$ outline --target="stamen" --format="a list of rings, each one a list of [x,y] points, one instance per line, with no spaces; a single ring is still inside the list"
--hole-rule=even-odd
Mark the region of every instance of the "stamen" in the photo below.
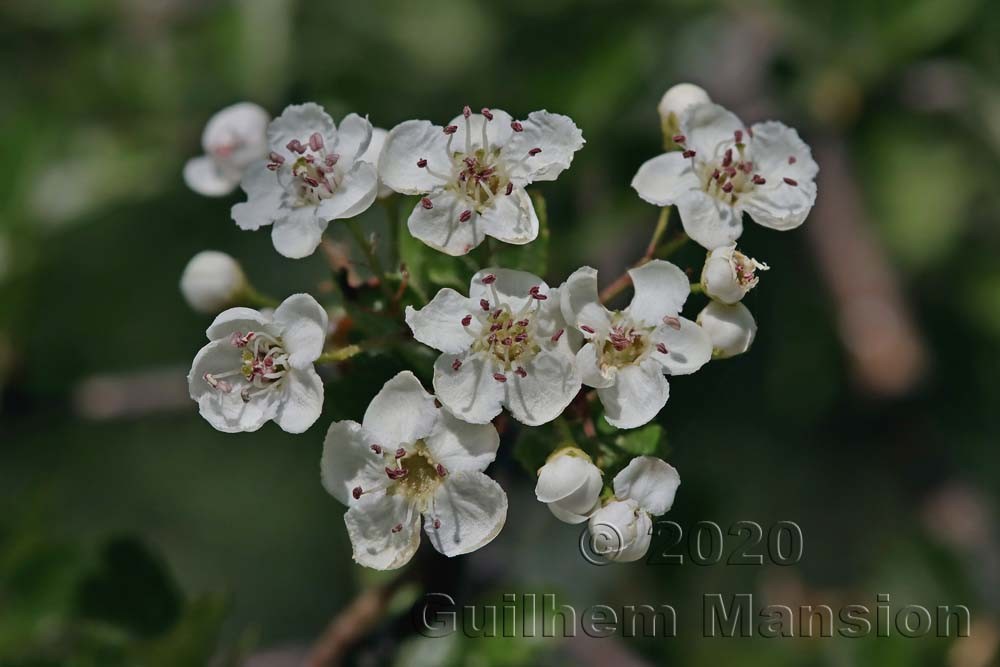
[[[515,374],[522,378],[526,377],[527,373],[526,371],[523,367],[519,367],[515,370]]]
[[[397,460],[402,458],[406,456],[406,450],[401,447],[397,449],[395,453],[395,457]]]
[[[428,164],[426,159],[424,158],[420,158],[417,162],[418,169],[419,168],[425,168]]]
[[[463,117],[467,119],[470,118],[471,114],[471,109],[469,105],[464,105],[462,113]]]
[[[397,481],[404,478],[408,476],[408,470],[405,468],[393,468],[385,467],[384,469],[386,473],[390,480]]]
[[[460,214],[459,219],[460,222],[467,222],[471,219],[472,215],[472,210],[466,209]]]
[[[372,444],[370,448],[375,454],[380,455],[384,452],[381,446],[377,444]]]
[[[672,136],[672,141],[678,144],[683,144],[686,140],[686,139],[685,135],[679,134]]]
[[[663,319],[664,324],[675,330],[680,330],[681,324],[679,318],[671,316],[665,316]]]
[[[488,121],[492,121],[494,117],[492,113],[489,108],[482,108],[481,113]]]
[[[794,179],[786,177],[784,177],[783,180],[786,184],[793,186],[797,186],[798,182]]]
[[[664,343],[661,342],[656,345],[656,349],[662,354],[668,354],[668,350]]]
[[[468,326],[471,324],[472,318],[471,314],[467,314],[461,321],[463,326]]]
[[[481,299],[480,302],[480,307],[485,311],[489,311],[490,307],[489,302],[485,299]]]
[[[685,158],[691,158],[695,156],[696,155],[696,151],[692,150],[685,150],[681,155]]]
[[[550,339],[552,343],[558,342],[564,332],[564,329],[560,328]]]
[[[433,522],[433,528],[436,530],[440,529],[441,525],[441,521],[439,519],[435,518]]]
[[[728,194],[732,192],[734,188],[733,184],[730,182],[728,182],[723,185],[721,189]]]
[[[726,150],[722,163],[722,167],[728,167],[732,164],[733,157],[732,148]]]
[[[789,156],[787,160],[788,164],[790,165],[794,164],[798,161],[797,160],[795,156]]]
[[[322,136],[318,132],[314,132],[309,138],[309,147],[315,152],[322,150],[324,146],[324,141]]]
[[[743,135],[743,131],[741,130],[736,130],[734,133],[734,137],[737,144],[742,143]]]
[[[762,185],[766,183],[766,179],[758,174],[755,174],[752,179],[753,183],[758,185]]]
[[[457,359],[454,359],[451,365],[452,369],[457,372],[461,367],[462,366],[462,362],[460,359],[456,358]]]
[[[508,182],[505,192],[507,196],[511,195],[513,188],[514,187],[512,182]]]
[[[269,158],[274,164],[280,165],[285,162],[285,158],[281,155],[273,151],[269,152]]]
[[[514,132],[521,132],[523,131],[523,127],[522,123],[516,120],[515,120],[511,122],[511,127]]]
[[[447,470],[442,464],[438,463],[435,468],[436,472],[441,477],[447,476],[446,475],[448,471]]]
[[[534,147],[528,151],[528,155],[533,157],[542,152],[542,148]]]
[[[357,486],[352,491],[352,495],[355,500],[359,499],[363,493],[362,488],[363,487]]]
[[[399,533],[402,529],[402,524],[398,524],[392,528],[391,531],[393,533]]]
[[[433,208],[433,202],[427,197],[423,197],[420,201],[421,206],[426,210],[429,210]]]
[[[507,381],[507,377],[503,374],[499,373],[495,373],[494,372],[493,377],[497,382],[505,383]]]
[[[488,285],[493,284],[496,280],[495,274],[488,274],[481,279],[481,283]]]
[[[444,126],[443,130],[444,134],[449,135],[453,135],[457,131],[458,127],[455,125]]]
[[[305,153],[306,148],[298,139],[294,139],[286,144],[286,148],[291,152],[301,154]]]
[[[585,332],[590,334],[594,334],[595,330],[591,327],[587,325],[581,325],[580,328]]]

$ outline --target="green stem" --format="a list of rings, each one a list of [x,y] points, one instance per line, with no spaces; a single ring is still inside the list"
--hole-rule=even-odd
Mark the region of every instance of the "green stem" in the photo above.
[[[235,300],[238,303],[257,308],[272,308],[277,307],[278,301],[259,292],[252,286],[248,284],[239,294]]]
[[[321,354],[315,361],[316,364],[339,363],[357,355],[364,351],[362,346],[354,344],[347,346]]]
[[[353,219],[346,219],[345,223],[350,233],[365,257],[370,269],[375,275],[379,281],[379,284],[387,300],[387,306],[392,304],[394,295],[388,282],[386,274],[382,265],[373,246],[366,237],[357,220]]]
[[[660,242],[667,228],[672,207],[662,208],[654,231],[643,257],[644,263],[652,259],[655,255]]]
[[[692,294],[698,294],[704,292],[703,287],[700,282],[698,283],[690,283],[690,290]]]

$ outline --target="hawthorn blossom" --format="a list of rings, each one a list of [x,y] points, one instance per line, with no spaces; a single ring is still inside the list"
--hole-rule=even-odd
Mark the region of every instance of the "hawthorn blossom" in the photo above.
[[[555,517],[564,522],[572,524],[583,523],[597,507],[603,484],[601,471],[586,453],[575,447],[565,447],[553,453],[539,470],[535,491],[538,500],[546,504]]]
[[[189,187],[199,194],[207,196],[224,196],[235,190],[247,168],[254,162],[265,157],[267,150],[266,128],[271,118],[265,109],[253,103],[243,102],[226,107],[212,116],[203,131],[201,139],[204,155],[188,160],[183,171],[184,180]]]
[[[239,263],[228,254],[216,251],[203,251],[196,254],[187,264],[182,274],[180,288],[183,296],[192,309],[200,313],[213,314],[233,304],[239,296],[249,286],[246,277]]]
[[[672,139],[685,150],[666,153],[643,163],[632,182],[632,186],[643,200],[659,206],[677,205],[685,233],[708,250],[733,244],[742,233],[742,215],[745,211],[758,224],[782,231],[801,226],[815,202],[817,166],[808,147],[794,130],[774,121],[758,123],[748,128],[733,114],[719,105],[708,103],[691,106],[681,114],[679,134]]]
[[[613,484],[615,497],[591,514],[588,526],[595,553],[610,561],[627,562],[639,560],[647,553],[652,537],[652,518],[666,513],[672,506],[680,481],[678,471],[663,460],[650,456],[640,456],[635,458],[614,477]]]
[[[457,416],[471,423],[486,424],[505,407],[519,421],[528,425],[538,425],[556,418],[575,396],[581,387],[581,380],[575,364],[576,334],[567,330],[560,308],[560,295],[557,289],[551,289],[538,277],[526,272],[492,268],[479,271],[472,277],[468,298],[449,288],[442,289],[422,310],[407,307],[405,318],[417,340],[442,352],[435,364],[433,382],[437,398]]]
[[[619,428],[634,428],[649,422],[664,407],[669,395],[669,386],[664,374],[683,375],[695,372],[711,358],[711,346],[707,335],[697,324],[678,315],[690,292],[690,285],[684,272],[668,261],[654,260],[629,272],[634,288],[634,299],[625,310],[611,311],[604,307],[598,298],[597,271],[590,267],[583,267],[574,272],[560,289],[564,316],[569,325],[582,333],[585,343],[577,355],[577,364],[584,384],[596,388],[608,422]]]
[[[267,138],[270,151],[267,158],[250,165],[241,182],[249,201],[232,206],[232,218],[241,229],[252,230],[272,224],[272,242],[279,253],[290,258],[301,258],[311,255],[319,245],[323,233],[331,220],[353,217],[365,211],[375,200],[378,184],[376,168],[361,158],[370,145],[372,127],[368,120],[355,114],[346,116],[338,129],[328,114],[316,103],[289,106],[267,128]]]
[[[319,418],[323,401],[323,383],[312,365],[322,352],[327,333],[328,319],[326,311],[308,293],[289,296],[271,315],[243,307],[232,308],[220,313],[206,331],[209,342],[196,356],[188,376],[189,391],[192,399],[198,402],[200,414],[216,429],[225,432],[256,432],[267,420],[273,420],[287,433],[302,433]]]
[[[757,325],[748,308],[741,303],[729,305],[712,300],[697,316],[697,320],[711,340],[713,358],[724,359],[746,352],[752,344],[757,332]]]
[[[388,134],[388,130],[373,126],[371,140],[367,149],[359,159],[369,163],[377,169],[380,156]],[[382,183],[380,178],[376,196],[380,200],[385,199],[394,194],[393,190]]]
[[[450,255],[464,255],[477,246],[488,236],[513,244],[527,244],[538,236],[539,224],[533,205],[524,188],[533,181],[552,181],[571,164],[574,153],[585,144],[581,132],[569,117],[544,111],[531,112],[525,121],[515,121],[505,111],[487,108],[475,115],[468,106],[444,128],[422,120],[405,121],[390,131],[378,166],[383,183],[401,194],[424,195],[408,219],[408,228],[412,235],[432,247]]]
[[[409,561],[419,546],[421,515],[424,529],[434,548],[448,557],[468,553],[486,545],[499,533],[505,522],[508,504],[504,489],[482,472],[494,459],[500,442],[497,432],[491,424],[475,425],[463,422],[439,406],[410,371],[403,371],[387,382],[371,402],[361,424],[350,420],[332,423],[325,438],[321,466],[323,484],[327,491],[348,508],[344,518],[352,544],[354,560],[364,566],[381,570],[397,569]]]
[[[736,244],[717,248],[708,252],[702,272],[700,283],[706,295],[715,300],[728,304],[738,303],[759,281],[756,270],[769,270],[768,265],[749,257],[736,250]]]

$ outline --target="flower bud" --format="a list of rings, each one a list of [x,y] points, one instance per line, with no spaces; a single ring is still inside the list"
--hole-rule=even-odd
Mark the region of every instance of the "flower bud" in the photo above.
[[[708,253],[701,277],[701,284],[706,295],[713,299],[726,304],[738,303],[759,281],[756,270],[769,270],[768,266],[737,251],[736,246],[732,246],[716,248]]]
[[[183,272],[180,283],[180,289],[186,301],[195,311],[207,314],[214,314],[232,305],[242,291],[249,286],[243,271],[238,262],[229,255],[218,251],[202,251],[194,256],[188,263]]]
[[[639,560],[646,554],[650,545],[652,533],[652,520],[649,514],[641,509],[638,503],[632,499],[620,500],[614,499],[594,512],[590,517],[588,527],[591,537],[591,549],[593,553],[609,561],[628,562]]]
[[[585,452],[575,447],[566,447],[555,452],[539,470],[535,492],[538,500],[547,504],[550,510],[559,520],[573,524],[580,523],[586,520],[588,515],[596,508],[603,485],[600,471]]]
[[[661,99],[657,107],[660,116],[664,134],[667,139],[678,133],[680,116],[684,110],[693,105],[712,102],[707,92],[699,86],[689,83],[679,83],[668,89]]]
[[[750,311],[741,303],[728,305],[712,300],[697,317],[697,321],[709,336],[713,347],[713,357],[717,359],[728,358],[746,352],[750,347],[757,332],[757,325]]]

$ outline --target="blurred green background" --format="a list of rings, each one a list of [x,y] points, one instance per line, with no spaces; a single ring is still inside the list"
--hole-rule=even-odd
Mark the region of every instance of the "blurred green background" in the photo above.
[[[597,265],[608,282],[641,253],[658,214],[627,186],[639,164],[661,151],[656,101],[674,83],[693,80],[749,123],[775,117],[799,129],[820,165],[818,205],[803,228],[783,235],[748,224],[740,245],[772,267],[746,301],[761,328],[751,353],[677,380],[659,420],[683,482],[670,518],[689,528],[699,521],[796,521],[804,532],[804,556],[797,566],[591,566],[577,553],[578,528],[559,523],[539,505],[509,436],[492,471],[511,497],[507,526],[489,547],[455,562],[427,553],[428,588],[454,592],[458,605],[499,601],[507,592],[551,592],[578,606],[669,602],[679,610],[679,634],[672,639],[414,639],[403,595],[348,654],[348,663],[405,665],[684,664],[985,667],[996,663],[1000,629],[1000,382],[1000,188],[1000,5],[982,0],[759,2],[508,0],[499,4],[456,0],[339,2],[160,0],[7,0],[0,13],[0,341],[0,665],[219,665],[292,666],[358,592],[382,580],[352,564],[340,506],[318,483],[322,435],[331,419],[359,418],[372,395],[404,363],[385,356],[359,358],[327,384],[325,416],[302,437],[275,428],[234,436],[213,431],[188,399],[184,376],[209,320],[189,311],[176,288],[182,268],[194,252],[211,247],[237,256],[258,288],[277,296],[318,289],[330,272],[321,255],[295,262],[276,255],[267,233],[240,232],[227,212],[240,195],[210,201],[185,189],[180,174],[212,112],[241,99],[255,100],[277,115],[286,104],[314,99],[336,118],[357,110],[385,129],[408,118],[449,119],[465,104],[503,108],[520,118],[541,107],[572,116],[589,142],[558,182],[540,186],[548,202],[552,240],[546,278],[556,285],[579,264]],[[889,593],[894,606],[964,604],[973,611],[970,639],[702,639],[701,595],[755,592],[763,604],[875,604],[876,593]],[[700,271],[701,253],[688,246],[676,261]],[[361,219],[367,225],[385,224],[377,205]]]

